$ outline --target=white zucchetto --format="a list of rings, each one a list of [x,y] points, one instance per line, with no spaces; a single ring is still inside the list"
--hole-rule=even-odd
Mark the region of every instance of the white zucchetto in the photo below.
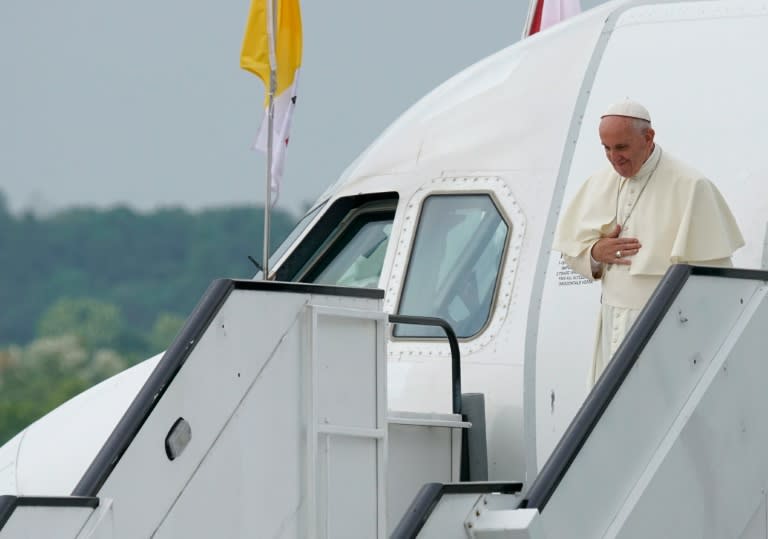
[[[646,121],[651,122],[650,114],[644,106],[632,100],[627,99],[611,105],[601,117],[602,118],[608,116],[620,116],[645,120]]]

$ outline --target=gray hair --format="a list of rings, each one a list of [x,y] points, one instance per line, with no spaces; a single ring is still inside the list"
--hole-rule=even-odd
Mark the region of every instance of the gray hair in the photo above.
[[[636,130],[644,133],[648,129],[652,128],[651,124],[649,121],[639,118],[631,118],[631,124],[632,128]]]

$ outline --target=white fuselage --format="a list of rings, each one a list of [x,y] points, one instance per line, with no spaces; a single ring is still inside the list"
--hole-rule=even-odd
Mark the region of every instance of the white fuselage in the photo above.
[[[762,180],[767,168],[760,156],[768,141],[762,119],[767,115],[768,69],[738,60],[765,48],[766,8],[757,2],[637,3],[617,0],[506,49],[449,80],[409,110],[375,141],[322,199],[388,191],[396,191],[400,199],[379,285],[385,292],[385,311],[397,312],[423,201],[432,194],[490,193],[512,230],[489,323],[481,333],[461,342],[463,391],[486,394],[490,478],[498,480],[531,477],[546,459],[586,395],[600,292],[599,284],[579,282],[565,272],[551,243],[560,208],[590,174],[606,165],[597,132],[600,113],[611,103],[629,96],[651,109],[658,141],[672,153],[703,171],[721,190],[737,218],[748,244],[733,257],[736,267],[765,268],[766,221],[768,214],[768,185]],[[445,342],[391,339],[389,346],[390,409],[445,412],[450,409],[450,366]]]
[[[394,206],[388,240],[374,285],[384,290],[383,311],[399,313],[413,258],[426,245],[418,243],[426,201],[461,195],[491,201],[506,229],[487,317],[479,329],[460,341],[462,392],[485,394],[489,480],[531,480],[544,463],[585,398],[601,285],[576,279],[561,265],[560,254],[550,249],[560,210],[588,176],[606,164],[596,129],[601,113],[609,104],[628,96],[644,104],[651,112],[657,140],[666,149],[703,172],[724,194],[740,226],[747,244],[734,257],[735,267],[767,268],[768,166],[763,158],[768,139],[764,124],[768,114],[768,70],[757,56],[768,47],[768,6],[756,1],[641,2],[616,0],[509,47],[455,76],[421,100],[389,127],[318,201],[316,213],[270,265],[278,275],[297,258],[310,237],[338,206],[389,192]],[[439,413],[451,412],[451,359],[445,339],[398,337],[387,334],[388,405],[389,411]],[[0,473],[6,455],[21,462],[27,453],[44,463],[45,430],[57,419],[53,414],[29,429],[24,447],[18,437],[0,453]],[[452,285],[466,277],[470,297],[479,279],[470,263],[476,250],[469,237],[463,258],[446,260],[433,256],[435,281],[460,262],[468,267]],[[23,481],[0,475],[0,488],[16,488],[11,493],[50,493],[44,476]],[[105,429],[117,422],[129,399],[125,393],[113,407],[89,408],[91,414],[109,416]],[[87,448],[70,439],[71,451],[97,452],[108,431],[90,436]],[[471,301],[445,304],[458,320]],[[344,215],[338,216],[339,227],[327,229],[329,239],[343,236]],[[72,487],[84,470],[70,469],[64,482]],[[293,273],[311,274],[311,257]],[[427,297],[422,311],[405,314],[434,315]],[[333,251],[333,245],[323,244],[317,257]],[[72,408],[84,400],[70,402],[69,418],[79,416]],[[436,288],[435,303],[448,291]],[[29,469],[47,471],[51,468],[38,464]]]

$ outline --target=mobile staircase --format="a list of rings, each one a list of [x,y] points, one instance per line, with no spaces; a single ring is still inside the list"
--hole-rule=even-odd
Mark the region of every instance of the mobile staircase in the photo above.
[[[626,538],[768,538],[768,419],[768,271],[678,266],[671,268],[537,477],[522,494],[510,485],[425,485],[391,537],[395,538],[522,538],[539,539],[615,537]]]
[[[382,290],[252,281],[219,280],[213,283],[171,346],[140,387],[103,446],[69,494],[39,496],[40,491],[0,496],[0,538],[27,538],[252,537],[382,538],[396,524],[421,485],[428,481],[453,482],[472,477],[483,479],[483,459],[467,459],[472,408],[482,415],[482,400],[461,394],[458,341],[448,325],[436,319],[392,315],[392,323],[440,325],[447,331],[453,357],[452,410],[442,414],[387,410],[386,337],[391,318],[382,311]],[[90,406],[78,406],[88,392],[61,407],[57,421],[71,424],[70,436],[76,436],[78,425],[88,427]],[[22,473],[24,455],[12,461],[12,466],[0,466],[0,473]],[[43,457],[37,474],[56,474],[62,466],[48,466]],[[22,440],[10,441],[9,451],[24,453]],[[48,439],[46,456],[58,440]],[[480,416],[475,421],[475,434],[484,421]],[[483,452],[483,439],[471,442]],[[120,375],[105,384],[120,384]]]

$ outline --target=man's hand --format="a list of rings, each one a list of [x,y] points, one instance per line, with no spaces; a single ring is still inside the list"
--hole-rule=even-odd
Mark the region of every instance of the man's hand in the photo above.
[[[637,253],[642,246],[637,238],[624,237],[620,238],[621,226],[617,224],[613,231],[596,242],[592,247],[591,254],[595,261],[606,264],[617,264],[630,265],[631,261],[626,257],[631,257]]]

